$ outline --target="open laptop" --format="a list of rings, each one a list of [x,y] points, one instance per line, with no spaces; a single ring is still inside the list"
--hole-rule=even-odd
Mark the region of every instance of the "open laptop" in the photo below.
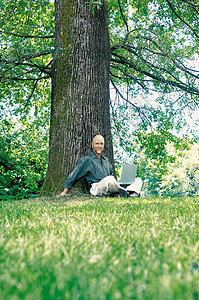
[[[131,184],[135,181],[137,170],[137,165],[135,164],[125,164],[122,169],[121,177],[119,182],[121,186],[125,187]]]

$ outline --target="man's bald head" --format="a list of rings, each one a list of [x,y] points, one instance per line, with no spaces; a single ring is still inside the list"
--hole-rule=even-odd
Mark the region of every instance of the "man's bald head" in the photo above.
[[[93,142],[98,139],[103,139],[104,142],[104,137],[101,135],[95,135],[93,138],[92,142]]]
[[[101,154],[104,148],[104,139],[102,135],[97,135],[95,136],[94,137],[92,143],[92,148],[94,153],[100,158],[101,156]]]

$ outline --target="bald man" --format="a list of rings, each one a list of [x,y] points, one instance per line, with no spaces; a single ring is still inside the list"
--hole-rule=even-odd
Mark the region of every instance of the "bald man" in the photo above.
[[[64,184],[65,187],[62,193],[56,197],[61,197],[66,195],[72,187],[75,182],[81,178],[85,178],[90,188],[90,194],[98,196],[108,196],[112,194],[120,194],[121,197],[128,197],[129,194],[125,188],[121,187],[114,177],[113,174],[113,169],[108,159],[104,156],[102,154],[104,147],[104,138],[100,135],[96,135],[93,139],[92,143],[91,143],[93,151],[89,155],[82,157],[75,168],[73,172],[69,175]]]

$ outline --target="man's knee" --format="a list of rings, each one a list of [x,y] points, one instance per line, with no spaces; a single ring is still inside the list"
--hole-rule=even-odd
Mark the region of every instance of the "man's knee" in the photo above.
[[[137,177],[135,183],[138,188],[141,189],[143,184],[143,183],[142,179],[138,177],[138,179]]]
[[[141,184],[141,186],[143,182],[141,178],[139,177],[138,176],[135,180],[136,185],[137,184]]]
[[[108,192],[111,193],[118,193],[120,191],[120,187],[116,180],[110,180],[108,183]]]
[[[109,182],[112,183],[117,182],[115,178],[113,177],[115,176],[108,176],[103,179],[104,180],[109,183]]]

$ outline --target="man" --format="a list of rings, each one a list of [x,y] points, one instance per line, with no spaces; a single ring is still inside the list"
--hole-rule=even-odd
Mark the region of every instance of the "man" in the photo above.
[[[66,195],[72,187],[75,182],[81,178],[85,178],[90,188],[90,192],[92,195],[101,196],[115,194],[119,193],[121,197],[128,197],[129,193],[125,188],[121,187],[114,177],[112,176],[113,172],[113,169],[108,159],[104,156],[102,154],[104,147],[104,139],[102,135],[97,135],[93,138],[92,145],[93,152],[86,156],[82,157],[75,168],[73,172],[69,175],[64,184],[65,187],[62,193],[56,197],[61,197]],[[133,191],[138,195],[137,191]]]

